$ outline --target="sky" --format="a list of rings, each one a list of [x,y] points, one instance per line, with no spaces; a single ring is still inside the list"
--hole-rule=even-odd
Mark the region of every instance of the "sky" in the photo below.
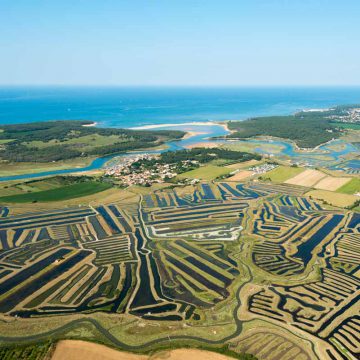
[[[139,0],[0,0],[0,85],[42,84],[73,85],[109,85],[224,86],[360,85],[360,0]]]

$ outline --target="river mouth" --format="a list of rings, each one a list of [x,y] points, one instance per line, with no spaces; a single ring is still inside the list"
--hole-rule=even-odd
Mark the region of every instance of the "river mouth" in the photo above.
[[[166,142],[163,149],[137,151],[120,154],[114,154],[94,159],[90,165],[78,168],[73,168],[49,171],[34,173],[29,173],[18,175],[0,177],[0,181],[6,181],[38,178],[48,176],[67,174],[98,170],[106,166],[107,163],[116,158],[121,158],[130,156],[134,156],[142,154],[159,154],[166,151],[174,151],[184,149],[195,144],[200,144],[203,142],[207,142],[210,137],[226,136],[229,132],[224,126],[217,123],[204,122],[203,124],[199,123],[187,123],[169,127],[165,124],[162,126],[157,126],[157,130],[163,130],[168,129],[181,130],[187,132],[191,136],[185,136],[183,139]]]
[[[92,171],[101,169],[110,164],[116,162],[121,158],[143,154],[159,154],[166,151],[175,151],[211,143],[216,145],[216,143],[222,144],[226,143],[231,144],[235,143],[254,146],[252,151],[262,155],[276,156],[290,159],[294,162],[300,162],[312,166],[333,167],[344,159],[349,154],[360,154],[359,150],[351,144],[346,143],[339,139],[333,141],[333,145],[343,143],[344,147],[341,151],[332,150],[329,143],[319,146],[316,150],[305,152],[299,152],[294,144],[285,140],[277,139],[266,139],[225,140],[224,137],[230,133],[225,123],[205,122],[197,122],[195,123],[152,125],[144,128],[151,128],[156,127],[156,130],[168,130],[168,129],[185,131],[187,134],[183,139],[166,142],[163,149],[137,151],[120,154],[114,154],[94,159],[90,165],[79,168],[72,168],[42,172],[0,177],[0,181],[5,181],[29,179],[58,175]],[[347,167],[351,173],[351,164],[354,164],[355,171],[358,171],[359,164],[354,160],[348,162]],[[272,147],[277,146],[278,150],[275,154],[271,148],[266,148],[270,145]],[[327,159],[320,159],[326,155]],[[212,138],[221,138],[216,140]]]

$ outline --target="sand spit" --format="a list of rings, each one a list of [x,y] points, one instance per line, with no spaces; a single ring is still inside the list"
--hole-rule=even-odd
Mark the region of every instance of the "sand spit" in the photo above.
[[[140,126],[131,128],[129,129],[136,130],[145,130],[161,128],[175,127],[192,126],[205,126],[218,125],[224,127],[228,131],[227,126],[225,122],[218,122],[208,121],[206,122],[198,122],[178,123],[158,124]]]

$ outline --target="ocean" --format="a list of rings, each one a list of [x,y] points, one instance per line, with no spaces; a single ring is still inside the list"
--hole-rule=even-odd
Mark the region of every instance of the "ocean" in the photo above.
[[[209,137],[226,135],[227,131],[219,124],[209,123],[209,121],[234,120],[243,120],[250,117],[265,115],[284,115],[293,113],[302,109],[327,108],[335,105],[360,103],[360,87],[344,88],[170,88],[70,87],[2,87],[0,91],[0,124],[13,124],[37,121],[83,119],[97,121],[97,126],[127,128],[142,127],[157,128],[162,124],[164,128],[179,129],[185,131],[196,131],[197,135],[178,141],[167,142],[167,149],[151,151],[153,153],[184,148],[190,145],[208,141]],[[97,158],[89,165],[84,167],[0,177],[0,181],[15,180],[75,172],[82,172],[102,168],[113,159],[127,155],[114,155]],[[282,144],[286,151],[292,151],[292,144]]]
[[[128,128],[133,127],[172,123],[178,124],[197,121],[242,120],[253,116],[270,115],[284,115],[293,113],[302,109],[319,108],[326,108],[341,104],[347,104],[360,103],[360,87],[316,87],[308,88],[304,87],[244,88],[157,87],[15,87],[0,87],[0,124],[6,124],[53,120],[83,119],[96,121],[101,126]]]

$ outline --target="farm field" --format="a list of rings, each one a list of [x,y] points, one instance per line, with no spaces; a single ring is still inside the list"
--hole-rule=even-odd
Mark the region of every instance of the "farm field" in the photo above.
[[[227,165],[225,165],[226,168],[233,169],[233,170],[240,169],[245,169],[249,167],[258,165],[262,163],[262,161],[256,160],[250,160],[248,161],[235,163]]]
[[[212,180],[220,176],[228,174],[232,171],[228,169],[227,168],[213,165],[205,165],[195,169],[178,175],[179,178],[190,178],[206,180]]]
[[[51,360],[75,360],[82,359],[95,360],[99,359],[114,360],[144,360],[157,359],[180,360],[184,359],[195,360],[230,360],[234,357],[230,357],[214,352],[195,349],[180,349],[164,351],[164,350],[151,355],[139,355],[126,352],[121,352],[102,345],[83,341],[69,340],[59,341]]]
[[[346,194],[350,194],[351,195],[360,192],[360,179],[358,178],[352,178],[351,181],[345,184],[336,190],[338,191],[338,192]]]
[[[306,169],[293,177],[285,181],[285,183],[290,184],[308,187],[312,187],[314,185],[327,175],[317,170],[307,169]]]
[[[227,178],[227,181],[241,181],[246,179],[252,176],[253,172],[251,171],[246,170],[242,170],[240,171],[239,171],[231,177]]]
[[[335,191],[337,190],[351,181],[352,179],[348,177],[341,177],[326,176],[326,177],[321,179],[319,182],[314,185],[314,188],[324,190]]]
[[[356,201],[360,198],[358,197],[353,195],[338,193],[340,192],[335,192],[323,190],[313,190],[309,192],[305,195],[312,197],[316,199],[325,201],[329,204],[338,207],[345,207],[353,205],[355,201]]]
[[[77,199],[29,204],[0,204],[0,351],[11,351],[10,344],[27,347],[34,343],[62,340],[100,341],[103,345],[91,344],[79,347],[75,342],[61,342],[52,359],[70,359],[74,350],[76,357],[96,358],[96,350],[107,344],[110,360],[116,349],[124,351],[128,359],[157,358],[201,358],[203,350],[214,350],[211,355],[214,360],[227,358],[273,360],[286,358],[298,360],[327,359],[332,360],[357,359],[360,343],[360,322],[358,304],[360,293],[360,214],[324,205],[313,195],[324,190],[309,191],[306,187],[284,183],[225,181],[202,181],[194,185],[157,184],[151,187],[131,187],[125,190],[113,189]],[[31,185],[38,190],[32,194],[42,193],[50,184],[44,180]],[[198,350],[173,350],[191,346]],[[326,192],[343,198],[350,195]],[[47,348],[38,348],[39,355],[45,353]]]
[[[54,352],[50,360],[75,360],[82,359],[95,360],[100,358],[104,358],[107,360],[147,360],[149,356],[143,355],[138,355],[126,352],[121,352],[105,346],[99,344],[88,342],[76,340],[63,340],[58,343]]]
[[[271,181],[280,183],[290,179],[302,173],[305,170],[302,168],[286,166],[280,166],[270,171],[264,175],[265,178],[270,180]]]
[[[20,194],[10,195],[0,197],[0,202],[7,203],[23,203],[57,201],[65,200],[89,195],[97,193],[111,188],[111,184],[97,182],[93,181],[90,181],[85,183],[80,183],[59,187],[52,189],[33,192]]]

